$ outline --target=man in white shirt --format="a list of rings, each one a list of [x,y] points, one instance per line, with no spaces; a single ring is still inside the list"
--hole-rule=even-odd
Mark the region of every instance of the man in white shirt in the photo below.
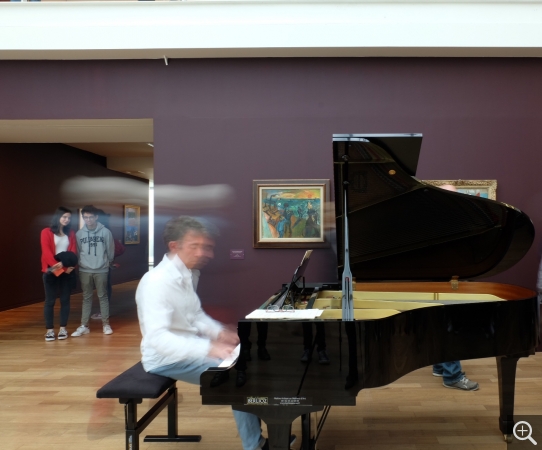
[[[218,366],[220,361],[229,357],[239,341],[237,334],[210,317],[204,312],[194,288],[193,271],[194,275],[214,257],[214,241],[212,230],[193,218],[187,217],[179,217],[168,222],[164,231],[164,241],[169,251],[155,268],[144,275],[137,288],[136,299],[140,326],[143,338],[141,343],[142,363],[145,371],[194,384],[199,384],[200,375],[210,367]],[[233,410],[233,413],[243,445],[243,450],[259,450],[267,444],[261,434],[260,420],[254,415]]]

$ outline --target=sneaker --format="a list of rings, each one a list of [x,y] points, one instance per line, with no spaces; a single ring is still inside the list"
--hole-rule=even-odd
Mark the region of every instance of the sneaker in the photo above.
[[[301,362],[306,363],[310,361],[311,359],[312,349],[305,349],[303,352],[302,356],[300,359]]]
[[[66,329],[64,328],[60,328],[58,335],[58,339],[61,340],[67,339],[68,338],[68,334]]]
[[[318,351],[319,364],[324,365],[329,365],[330,363],[329,357],[328,356],[326,350],[320,350],[322,351]]]
[[[45,336],[45,340],[48,341],[54,341],[55,339],[55,335],[53,330],[50,330],[46,332]]]
[[[96,313],[91,315],[91,319],[93,319],[97,320],[97,319],[101,320],[102,318],[102,317],[101,313]]]
[[[90,331],[88,326],[81,325],[76,329],[77,330],[70,335],[73,337],[77,337],[81,336],[85,334],[89,334]]]
[[[443,386],[447,388],[451,388],[470,391],[477,390],[479,389],[479,384],[476,382],[469,380],[467,377],[463,376],[460,380],[453,384],[449,385],[443,383]]]
[[[103,333],[107,335],[113,334],[113,331],[110,325],[104,325],[103,328]]]

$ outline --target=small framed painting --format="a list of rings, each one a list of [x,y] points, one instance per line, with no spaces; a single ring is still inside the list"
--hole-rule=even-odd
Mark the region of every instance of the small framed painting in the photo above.
[[[328,228],[325,223],[326,213],[329,204],[330,188],[329,180],[312,179],[308,180],[253,180],[253,189],[254,248],[312,248],[325,247],[329,245]]]
[[[124,205],[124,244],[130,245],[131,244],[140,244],[140,207],[132,205]]]
[[[454,191],[465,194],[472,195],[493,200],[496,200],[497,180],[463,180],[424,180],[423,183],[424,183],[438,187],[447,188]]]

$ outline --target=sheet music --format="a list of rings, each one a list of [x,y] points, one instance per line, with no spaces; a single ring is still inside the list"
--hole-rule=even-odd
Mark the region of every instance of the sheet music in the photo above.
[[[269,319],[274,320],[279,319],[283,320],[286,319],[295,320],[314,319],[320,316],[323,312],[323,310],[317,309],[307,309],[295,310],[291,312],[268,312],[267,310],[257,309],[245,317],[247,319]]]
[[[238,344],[236,348],[233,351],[229,358],[226,359],[222,361],[222,363],[217,367],[222,368],[228,368],[234,365],[236,362],[239,356],[240,350],[240,344]]]

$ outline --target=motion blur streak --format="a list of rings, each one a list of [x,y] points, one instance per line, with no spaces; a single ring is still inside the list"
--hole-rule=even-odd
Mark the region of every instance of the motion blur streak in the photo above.
[[[76,204],[80,205],[93,204],[104,208],[108,205],[129,204],[138,205],[148,203],[149,190],[143,183],[133,180],[118,177],[99,177],[95,178],[78,176],[64,182],[61,189],[63,198],[66,204]],[[195,186],[188,186],[168,184],[168,185],[154,185],[154,204],[155,208],[207,209],[226,206],[234,201],[234,189],[227,184],[218,184]]]

